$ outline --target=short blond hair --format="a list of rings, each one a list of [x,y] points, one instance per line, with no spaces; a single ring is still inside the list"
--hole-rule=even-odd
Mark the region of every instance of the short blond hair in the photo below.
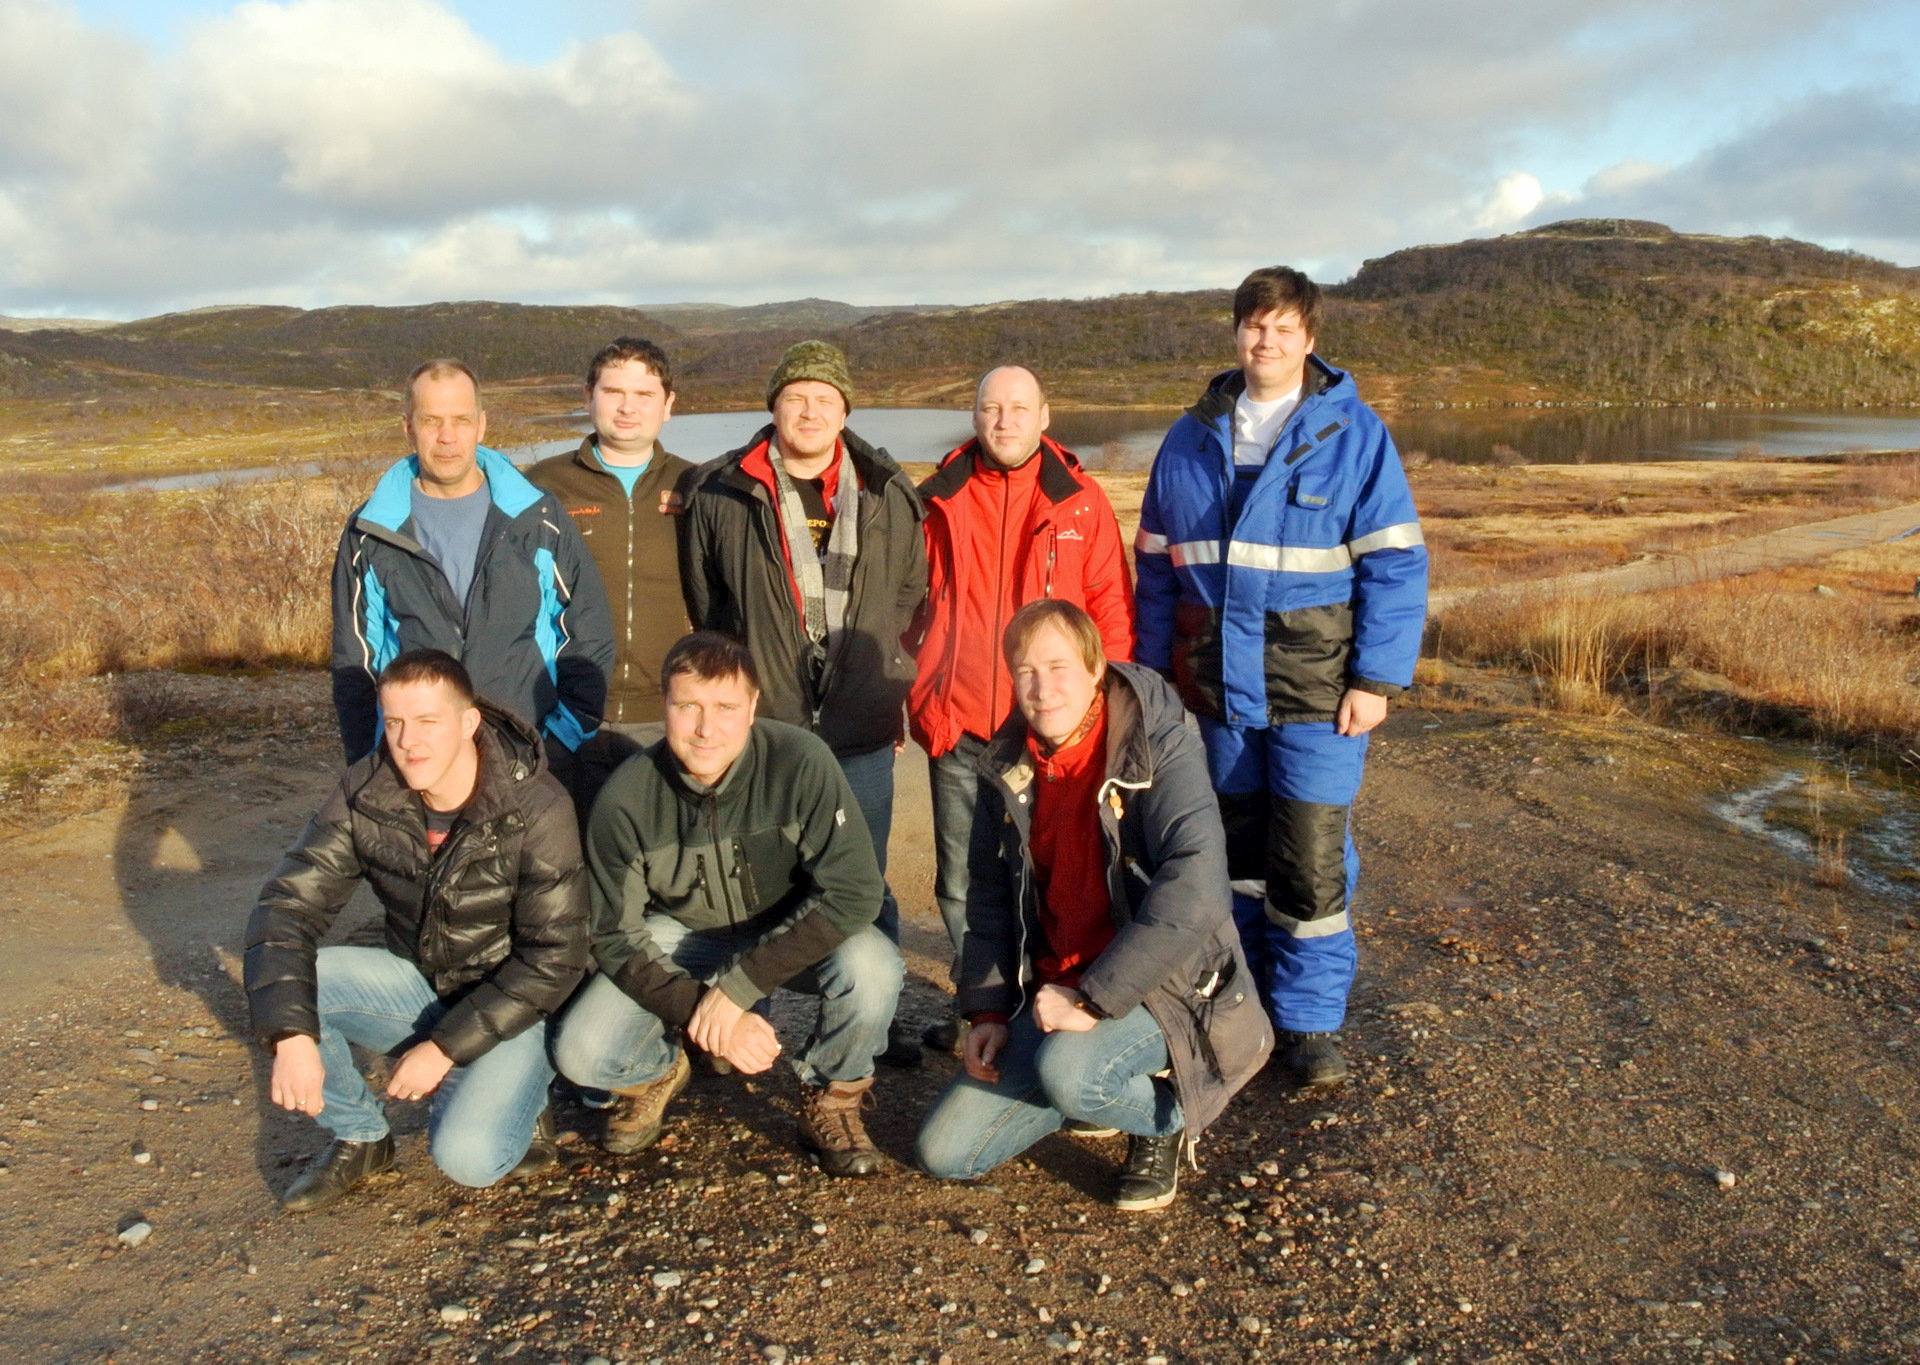
[[[1076,645],[1090,673],[1099,673],[1105,663],[1104,647],[1098,627],[1086,611],[1073,603],[1058,599],[1043,598],[1027,603],[1014,614],[1003,634],[1003,653],[1010,670],[1029,646],[1034,636],[1047,624],[1056,625],[1071,643]]]
[[[451,357],[441,357],[428,360],[415,367],[408,379],[406,387],[405,412],[410,417],[414,408],[415,391],[418,381],[423,378],[442,380],[458,375],[464,375],[473,386],[476,411],[483,408],[480,395],[480,383],[473,369],[461,360]]]

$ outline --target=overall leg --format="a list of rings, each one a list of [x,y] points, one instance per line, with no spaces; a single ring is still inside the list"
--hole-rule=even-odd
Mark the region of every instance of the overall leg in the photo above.
[[[1270,828],[1267,914],[1276,931],[1272,985],[1277,1027],[1292,1033],[1334,1032],[1341,1027],[1356,965],[1356,947],[1351,925],[1351,897],[1358,877],[1358,862],[1350,831],[1350,808],[1362,780],[1368,736],[1339,736],[1330,721],[1275,726],[1268,733],[1268,766],[1273,796]]]
[[[1085,1032],[1060,1031],[1045,1035],[1038,1048],[1035,1067],[1048,1103],[1066,1118],[1142,1137],[1170,1137],[1184,1130],[1184,1117],[1171,1083],[1153,1076],[1170,1065],[1166,1040],[1156,1021],[1143,1005],[1116,1019],[1103,1020]]]
[[[1234,916],[1248,965],[1263,1005],[1272,1017],[1273,932],[1267,914],[1268,839],[1270,795],[1267,767],[1266,730],[1244,730],[1200,717],[1198,722],[1225,829]]]
[[[333,946],[321,948],[316,955],[317,1001],[321,1024],[320,1052],[325,1071],[322,1109],[317,1121],[339,1139],[352,1142],[374,1142],[390,1132],[381,1101],[374,1096],[353,1060],[350,1043],[380,1054],[392,1053],[407,1043],[424,1038],[445,1011],[434,990],[414,964],[379,948]]]
[[[925,1116],[916,1139],[917,1164],[938,1179],[971,1179],[982,1175],[1060,1128],[1065,1118],[1049,1104],[1035,1065],[1035,1056],[1043,1036],[1028,1012],[1011,1023],[1009,1041],[997,1060],[1000,1079],[991,1085],[975,1080],[961,1069]]]
[[[430,1123],[430,1149],[436,1166],[451,1179],[466,1187],[483,1188],[494,1184],[515,1167],[527,1150],[538,1120],[546,1108],[548,1087],[555,1074],[548,1057],[548,1024],[544,1021],[502,1042],[470,1064],[453,1069],[434,1093]]]

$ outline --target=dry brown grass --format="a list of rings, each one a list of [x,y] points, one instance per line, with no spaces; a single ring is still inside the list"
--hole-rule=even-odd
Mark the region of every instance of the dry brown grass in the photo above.
[[[1533,589],[1484,594],[1436,617],[1429,640],[1438,657],[1519,668],[1540,677],[1557,708],[1601,713],[1639,699],[1659,708],[1658,674],[1671,669],[1688,669],[1721,676],[1736,686],[1729,718],[1744,726],[1796,718],[1816,735],[1837,740],[1875,742],[1891,753],[1907,749],[1920,729],[1920,640],[1897,596],[1863,588],[1825,597],[1813,591],[1811,572],[1760,574],[1631,597],[1572,596]]]

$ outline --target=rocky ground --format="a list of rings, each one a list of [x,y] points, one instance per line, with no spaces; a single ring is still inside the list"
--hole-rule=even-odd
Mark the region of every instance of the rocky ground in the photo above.
[[[1206,1138],[1177,1205],[1160,1215],[1122,1216],[1102,1203],[1122,1143],[1052,1138],[981,1185],[936,1185],[908,1167],[915,1120],[954,1069],[950,1058],[883,1076],[872,1127],[893,1168],[864,1183],[827,1180],[794,1148],[791,1080],[698,1077],[658,1148],[632,1160],[603,1160],[577,1135],[564,1173],[523,1186],[468,1193],[438,1178],[424,1158],[418,1113],[401,1106],[402,1172],[331,1213],[281,1218],[273,1198],[322,1144],[314,1129],[265,1105],[261,1059],[246,1041],[236,953],[250,897],[327,785],[336,762],[323,677],[232,680],[225,721],[178,727],[121,777],[126,799],[0,841],[0,1165],[0,1359],[40,1362],[439,1361],[1026,1361],[1062,1355],[1133,1361],[1642,1359],[1799,1361],[1920,1359],[1920,1199],[1916,1199],[1915,938],[1910,906],[1815,883],[1811,869],[1719,822],[1710,800],[1763,782],[1780,764],[1765,744],[1429,699],[1396,712],[1378,743],[1361,811],[1363,970],[1346,1039],[1357,1075],[1342,1091],[1305,1095],[1263,1075]],[[944,964],[931,905],[923,763],[905,755],[892,867],[908,928],[910,1021],[943,1012]],[[790,1042],[806,1028],[805,1006],[785,1000],[779,1020]],[[340,932],[366,932],[358,902]]]

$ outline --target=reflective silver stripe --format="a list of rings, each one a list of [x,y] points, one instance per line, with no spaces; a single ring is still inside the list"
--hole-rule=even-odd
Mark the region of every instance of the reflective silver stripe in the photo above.
[[[1220,548],[1217,541],[1201,541],[1175,544],[1169,548],[1175,565],[1180,566],[1218,563],[1220,559]]]
[[[1306,939],[1331,936],[1349,931],[1351,922],[1346,911],[1321,919],[1303,921],[1275,913],[1269,908],[1268,918],[1290,936],[1299,939]]]
[[[1266,884],[1264,880],[1235,880],[1230,883],[1230,889],[1234,894],[1257,899],[1264,899],[1266,892]]]
[[[1352,557],[1346,545],[1323,548],[1272,545],[1250,542],[1232,541],[1229,548],[1228,565],[1272,571],[1300,573],[1329,573],[1341,571],[1350,566]]]
[[[1134,547],[1137,553],[1166,554],[1170,551],[1166,536],[1149,533],[1142,529],[1137,532]]]
[[[1348,542],[1347,548],[1354,558],[1382,549],[1406,549],[1424,545],[1423,533],[1417,521],[1390,526]]]

